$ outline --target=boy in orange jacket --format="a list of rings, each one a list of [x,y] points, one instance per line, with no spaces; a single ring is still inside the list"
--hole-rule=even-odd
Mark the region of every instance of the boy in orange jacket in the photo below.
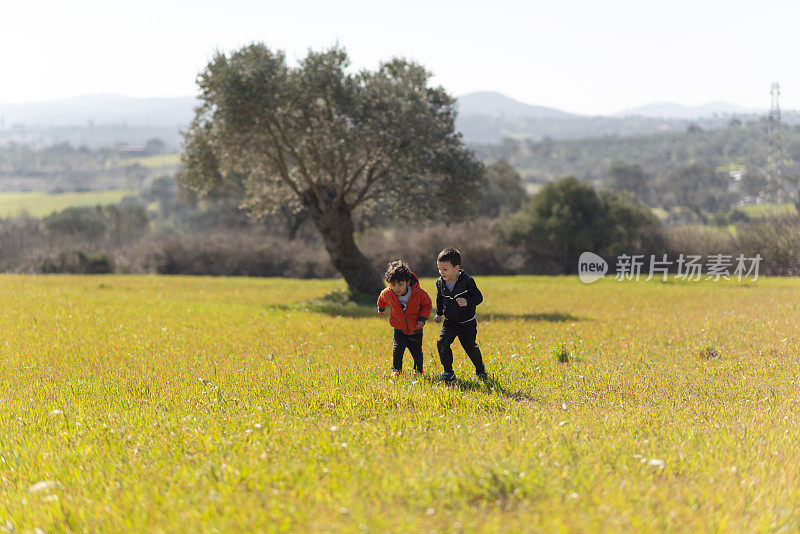
[[[417,276],[413,273],[405,262],[399,260],[389,264],[384,277],[390,287],[384,289],[379,296],[377,303],[379,315],[383,317],[387,304],[390,308],[390,324],[394,329],[393,349],[392,358],[392,375],[396,376],[402,372],[402,362],[405,349],[408,348],[414,361],[414,374],[423,375],[423,353],[422,349],[423,329],[432,309],[432,302],[426,291],[421,288]]]

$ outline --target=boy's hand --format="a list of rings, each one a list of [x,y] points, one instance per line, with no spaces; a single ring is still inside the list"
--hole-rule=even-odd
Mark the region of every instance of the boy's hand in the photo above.
[[[425,326],[425,322],[421,321],[418,321],[416,325],[416,329],[418,330],[421,329]]]
[[[380,317],[383,317],[384,313],[384,311],[378,310],[378,313]]]
[[[434,320],[435,323],[441,323],[442,321],[442,316],[438,315],[436,315],[433,320]]]
[[[457,302],[459,306],[464,307],[467,305],[467,300],[464,298],[457,298],[456,301]]]

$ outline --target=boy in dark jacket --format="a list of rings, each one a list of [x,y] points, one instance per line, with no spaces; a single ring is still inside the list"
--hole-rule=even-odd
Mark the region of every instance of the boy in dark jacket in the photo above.
[[[476,375],[481,379],[486,379],[487,375],[480,350],[476,342],[477,333],[476,306],[483,302],[483,297],[473,278],[460,268],[461,262],[460,252],[453,248],[446,248],[440,252],[437,258],[437,265],[441,277],[437,280],[436,315],[433,320],[438,323],[445,319],[437,343],[439,357],[444,369],[441,380],[451,384],[456,378],[452,367],[453,363],[452,343],[457,336],[462,346],[475,367]]]
[[[386,306],[390,307],[390,325],[394,327],[392,376],[396,376],[401,373],[403,355],[407,347],[414,361],[414,374],[423,375],[423,353],[422,349],[423,329],[432,309],[432,303],[428,294],[420,287],[418,279],[405,262],[399,260],[389,264],[384,277],[390,286],[382,291],[377,301],[378,313],[383,316]]]

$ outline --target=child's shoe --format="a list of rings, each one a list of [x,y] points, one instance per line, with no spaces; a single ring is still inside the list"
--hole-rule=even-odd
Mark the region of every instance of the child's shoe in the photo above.
[[[418,377],[422,377],[424,373],[423,372],[422,370],[416,370],[415,368],[414,373],[414,375]]]
[[[400,370],[396,369],[392,368],[391,371],[391,376],[394,377],[400,376],[399,375],[403,372]]]
[[[452,372],[445,372],[441,375],[440,380],[447,384],[451,384],[455,382],[456,378],[455,373],[451,371]]]

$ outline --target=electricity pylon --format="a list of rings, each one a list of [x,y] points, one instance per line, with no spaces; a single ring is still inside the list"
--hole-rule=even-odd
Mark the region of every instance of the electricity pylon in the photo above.
[[[774,191],[779,198],[784,195],[788,196],[800,212],[800,195],[799,184],[794,182],[784,168],[784,159],[781,132],[781,116],[779,100],[780,94],[780,86],[778,82],[772,82],[770,91],[771,103],[768,118],[768,138],[767,173],[770,189]]]

